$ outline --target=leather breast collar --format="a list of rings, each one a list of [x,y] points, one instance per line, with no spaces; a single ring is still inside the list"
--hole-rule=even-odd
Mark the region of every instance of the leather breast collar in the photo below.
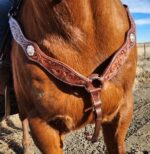
[[[89,139],[93,142],[97,141],[101,124],[102,116],[101,104],[100,93],[106,81],[108,81],[114,77],[118,72],[121,67],[126,61],[131,50],[135,45],[136,43],[135,24],[131,16],[127,7],[126,5],[125,7],[127,11],[130,24],[130,28],[127,33],[126,38],[124,43],[119,50],[118,50],[105,70],[102,75],[96,74],[92,74],[88,77],[86,77],[76,71],[67,65],[60,61],[56,59],[49,57],[43,52],[41,50],[37,44],[37,43],[27,39],[24,35],[17,21],[10,14],[9,21],[10,28],[14,39],[22,48],[26,56],[30,61],[34,62],[39,65],[43,68],[50,74],[52,75],[59,80],[71,86],[84,87],[87,92],[91,94],[92,108],[95,119],[95,129],[94,133],[92,137],[86,137]]]

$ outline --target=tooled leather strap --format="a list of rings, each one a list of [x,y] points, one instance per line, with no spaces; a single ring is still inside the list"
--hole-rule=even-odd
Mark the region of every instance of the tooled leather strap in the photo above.
[[[130,22],[130,28],[128,32],[127,33],[125,42],[119,50],[117,51],[112,60],[102,75],[100,76],[97,74],[92,74],[91,76],[87,77],[84,76],[79,73],[62,62],[56,59],[49,57],[43,52],[41,50],[37,44],[27,39],[22,32],[22,31],[18,23],[14,18],[10,16],[9,21],[10,28],[14,39],[22,48],[28,59],[36,63],[41,66],[48,72],[56,78],[61,81],[72,86],[85,87],[86,90],[90,93],[92,102],[93,104],[93,110],[95,117],[95,130],[92,139],[92,142],[98,141],[97,140],[100,128],[102,115],[101,107],[100,92],[104,83],[109,80],[116,75],[121,67],[125,62],[127,59],[130,52],[130,51],[135,44],[135,25],[133,20],[129,13],[128,9],[127,8],[128,15]]]
[[[56,78],[72,86],[85,86],[88,81],[89,83],[89,79],[80,74],[71,68],[69,66],[58,60],[50,57],[45,54],[44,54],[36,43],[27,39],[22,32],[22,31],[17,21],[12,17],[10,17],[9,20],[10,28],[14,39],[22,48],[28,59],[40,65],[52,75]]]
[[[114,77],[118,72],[121,67],[126,61],[128,57],[129,53],[130,55],[130,50],[135,46],[136,42],[136,27],[134,22],[132,16],[131,16],[127,6],[125,5],[124,5],[127,11],[130,23],[128,24],[130,24],[130,28],[127,33],[126,35],[125,42],[119,50],[118,50],[108,66],[104,72],[101,77],[102,77],[103,82],[107,81]]]

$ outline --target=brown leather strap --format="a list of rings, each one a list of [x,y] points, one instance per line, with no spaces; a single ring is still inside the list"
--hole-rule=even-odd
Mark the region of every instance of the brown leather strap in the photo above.
[[[36,63],[41,66],[52,75],[59,80],[68,84],[72,86],[75,86],[84,87],[90,80],[86,77],[77,72],[73,69],[67,65],[60,61],[56,59],[49,57],[45,54],[41,50],[37,44],[38,43],[33,42],[29,40],[24,36],[18,23],[13,17],[10,17],[9,22],[13,37],[18,44],[22,47],[28,59]]]
[[[87,87],[87,91],[90,93],[91,97],[92,103],[93,108],[92,109],[94,114],[95,122],[95,129],[93,135],[88,134],[87,133],[86,138],[89,140],[93,142],[96,142],[98,139],[100,128],[101,127],[102,113],[101,105],[102,103],[100,97],[100,93],[103,86],[103,84],[100,80],[98,74],[93,74],[89,77],[92,81],[91,83],[90,81]]]
[[[101,100],[99,96],[99,91],[94,91],[96,92],[92,92],[91,94],[93,105],[93,111],[95,115],[95,127],[94,134],[93,134],[91,139],[89,139],[93,142],[96,142],[98,139],[99,134],[101,125],[102,117],[102,113],[101,104],[102,104]]]
[[[74,86],[85,87],[90,80],[89,78],[85,77],[71,68],[65,64],[61,62],[56,59],[49,57],[42,52],[36,43],[33,43],[34,48],[36,52],[32,57],[29,57],[30,60],[35,62],[42,66],[43,67],[51,74],[56,78],[61,81],[66,83],[72,86]]]
[[[109,65],[104,72],[101,77],[102,77],[103,82],[107,81],[114,77],[118,72],[121,67],[126,61],[131,50],[135,45],[136,43],[136,29],[135,24],[129,12],[128,7],[125,6],[127,11],[130,23],[130,27],[131,27],[127,33],[126,35],[126,39],[124,44],[122,46],[116,53],[112,60],[111,61]]]

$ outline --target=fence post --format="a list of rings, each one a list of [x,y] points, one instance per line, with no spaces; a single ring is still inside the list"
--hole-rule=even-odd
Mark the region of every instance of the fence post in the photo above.
[[[146,44],[144,42],[144,60],[146,57]]]

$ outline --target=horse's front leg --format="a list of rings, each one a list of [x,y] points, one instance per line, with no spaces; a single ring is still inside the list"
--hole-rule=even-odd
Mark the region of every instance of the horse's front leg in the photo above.
[[[27,118],[23,120],[22,121],[23,136],[23,141],[22,142],[23,146],[24,154],[30,154],[34,153],[32,146],[30,137],[29,132],[29,128],[28,119]]]
[[[59,131],[50,126],[48,123],[41,118],[40,117],[36,112],[32,112],[32,114],[30,114],[29,118],[28,118],[31,131],[31,134],[35,143],[39,149],[40,149],[43,154],[62,154],[63,152],[62,141],[62,137],[59,132]]]
[[[105,141],[107,148],[109,154],[125,154],[125,138],[127,131],[129,127],[130,122],[131,122],[133,110],[133,105],[132,101],[129,101],[128,103],[121,107],[121,108],[118,114],[114,119],[113,121],[109,123],[103,124],[103,132]]]

